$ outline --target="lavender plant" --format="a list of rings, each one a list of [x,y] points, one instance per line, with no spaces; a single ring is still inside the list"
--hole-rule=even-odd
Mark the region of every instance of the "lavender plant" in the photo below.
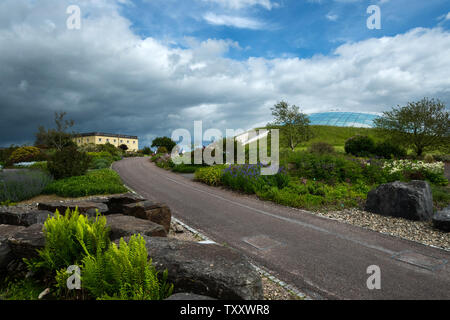
[[[49,174],[39,170],[19,170],[15,171],[8,171],[0,172],[0,202],[17,202],[29,199],[40,194],[49,183],[53,181],[53,179]]]

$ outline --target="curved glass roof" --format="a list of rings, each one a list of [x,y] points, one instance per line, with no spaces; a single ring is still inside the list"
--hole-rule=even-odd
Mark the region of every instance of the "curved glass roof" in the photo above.
[[[345,127],[364,127],[369,128],[373,127],[373,120],[379,116],[372,114],[363,113],[345,112],[325,112],[323,113],[318,113],[310,114],[309,118],[311,122],[311,125],[323,125]]]

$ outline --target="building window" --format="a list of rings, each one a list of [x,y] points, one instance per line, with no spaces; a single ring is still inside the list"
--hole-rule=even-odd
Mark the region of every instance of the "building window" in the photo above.
[[[129,140],[127,140],[127,143],[129,143]]]
[[[109,142],[109,139],[106,139],[107,142]]]
[[[120,143],[123,143],[123,140],[120,140]]]
[[[103,141],[101,140],[103,139],[99,138],[99,142]]]
[[[137,143],[135,142],[137,141],[133,141],[133,144]]]
[[[81,143],[81,140],[79,140],[79,143]]]

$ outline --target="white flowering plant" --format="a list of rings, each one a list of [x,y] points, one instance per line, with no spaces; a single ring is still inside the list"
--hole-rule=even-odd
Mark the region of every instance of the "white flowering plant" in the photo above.
[[[393,160],[391,161],[386,161],[383,166],[383,170],[390,176],[400,180],[406,179],[407,180],[428,180],[431,182],[441,185],[447,185],[448,181],[444,175],[444,163],[440,162],[428,163],[423,161],[401,160]]]

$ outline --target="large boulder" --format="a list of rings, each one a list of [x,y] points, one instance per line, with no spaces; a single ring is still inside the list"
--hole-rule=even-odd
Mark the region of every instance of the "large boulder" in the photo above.
[[[124,211],[124,206],[130,204],[138,203],[147,200],[135,194],[131,193],[127,193],[127,194],[118,195],[109,197],[109,198],[102,202],[107,205],[108,209],[108,214],[112,214],[123,213]]]
[[[436,213],[433,217],[433,226],[443,231],[449,232],[450,230],[450,206],[448,206],[448,207]]]
[[[141,202],[124,205],[123,209],[123,213],[126,215],[133,216],[137,218],[144,219],[148,220],[163,226],[168,234],[170,229],[171,219],[171,212],[168,206],[150,201]]]
[[[34,224],[39,223],[43,224],[50,214],[51,217],[52,212],[43,210],[30,210],[25,208],[17,207],[8,207],[6,208],[0,208],[0,224],[14,225],[19,226],[30,226]]]
[[[151,237],[166,237],[167,234],[165,230],[162,226],[157,224],[150,221],[139,219],[131,216],[127,216],[119,214],[115,214],[106,216],[107,224],[111,228],[110,237],[112,241],[135,234],[139,234]]]
[[[408,183],[400,182],[396,182],[384,184],[369,192],[364,210],[386,216],[399,217],[411,220],[416,220],[427,221],[431,219],[433,215],[433,200],[430,186],[426,181],[415,180]]]
[[[14,258],[11,248],[9,244],[8,239],[9,238],[20,231],[22,231],[26,228],[22,226],[4,225],[0,225],[0,272],[5,269],[7,266]]]
[[[245,257],[239,251],[215,244],[202,244],[167,238],[152,238],[144,237],[146,241],[146,246],[148,253],[158,271],[168,270],[168,281],[174,284],[175,293],[188,292],[224,300],[259,300],[263,299],[262,281],[260,276]]]
[[[20,259],[25,258],[30,259],[38,257],[37,249],[43,249],[45,245],[45,238],[42,224],[35,224],[22,230],[21,230],[9,237],[8,242],[13,254],[16,259]]]
[[[95,216],[98,209],[99,214],[104,214],[108,212],[108,208],[106,204],[100,202],[88,201],[75,201],[65,202],[56,201],[52,202],[43,202],[38,204],[38,210],[44,210],[49,211],[54,213],[57,209],[60,214],[64,214],[67,209],[74,210],[78,207],[78,213],[90,216]]]

